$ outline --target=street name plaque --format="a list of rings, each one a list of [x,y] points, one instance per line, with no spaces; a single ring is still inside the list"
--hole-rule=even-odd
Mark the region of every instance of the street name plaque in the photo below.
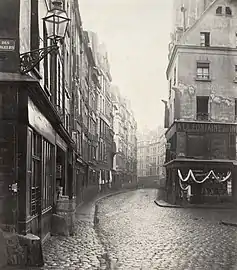
[[[14,51],[15,49],[15,40],[1,39],[0,40],[0,51]]]

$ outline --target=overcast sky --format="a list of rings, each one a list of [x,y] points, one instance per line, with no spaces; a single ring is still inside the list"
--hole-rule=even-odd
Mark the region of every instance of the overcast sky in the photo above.
[[[84,30],[91,30],[97,33],[100,41],[105,43],[108,52],[113,84],[117,85],[120,89],[121,93],[131,100],[132,107],[140,130],[146,128],[152,129],[159,125],[164,123],[164,108],[163,104],[160,100],[163,98],[167,99],[168,85],[165,74],[167,63],[168,44],[170,40],[170,35],[172,15],[172,0],[167,0],[163,1],[159,0],[79,0],[80,7]]]

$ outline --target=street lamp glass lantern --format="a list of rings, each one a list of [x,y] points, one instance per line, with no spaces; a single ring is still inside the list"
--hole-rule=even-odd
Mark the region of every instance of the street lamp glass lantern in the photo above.
[[[64,39],[68,24],[69,20],[69,19],[65,10],[63,10],[62,5],[62,1],[58,0],[54,0],[56,1],[52,1],[52,6],[53,6],[51,10],[49,10],[45,18],[43,18],[47,32],[47,38],[52,40],[55,42]]]

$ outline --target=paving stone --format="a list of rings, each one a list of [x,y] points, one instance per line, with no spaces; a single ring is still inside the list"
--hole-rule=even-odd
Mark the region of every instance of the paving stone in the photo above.
[[[43,247],[45,266],[40,268],[33,268],[29,270],[47,270],[51,269],[80,270],[90,269],[94,270],[151,270],[156,269],[161,270],[165,269],[170,270],[216,270],[237,270],[237,228],[219,224],[219,220],[226,220],[230,216],[237,215],[231,210],[195,209],[183,209],[159,208],[153,201],[156,197],[156,190],[138,190],[105,199],[98,204],[98,217],[100,221],[95,230],[92,221],[93,217],[81,220],[79,216],[77,223],[77,233],[73,236],[67,237],[57,236],[51,237]],[[87,211],[93,211],[93,207]],[[110,262],[110,268],[107,267]]]
[[[205,269],[209,270],[214,269],[232,269],[230,263],[236,264],[237,252],[237,229],[220,225],[218,220],[222,220],[231,215],[236,214],[228,210],[198,209],[171,209],[159,208],[153,202],[152,198],[156,195],[154,191],[142,190],[131,193],[121,194],[107,199],[100,203],[98,215],[100,222],[96,227],[108,253],[119,260],[120,264],[119,269],[171,269],[178,270]],[[142,268],[138,268],[140,260]]]

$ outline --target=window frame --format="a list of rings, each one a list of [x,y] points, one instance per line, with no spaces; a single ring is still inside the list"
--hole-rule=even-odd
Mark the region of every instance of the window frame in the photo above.
[[[203,62],[199,61],[197,62],[196,63],[196,80],[205,81],[209,81],[211,80],[210,67],[210,62]],[[205,72],[206,71],[208,72]]]
[[[210,47],[210,32],[207,32],[203,31],[201,32],[200,33],[200,46],[203,47]]]
[[[216,10],[216,15],[223,15],[223,7],[222,6],[218,6]],[[220,14],[219,12],[220,10]]]
[[[209,96],[196,96],[196,120],[201,121],[208,121],[209,119]],[[203,100],[207,101],[207,106],[206,110],[200,111],[198,111],[198,101],[200,101]]]
[[[226,6],[225,9],[225,15],[228,16],[232,16],[232,9],[228,6]]]

